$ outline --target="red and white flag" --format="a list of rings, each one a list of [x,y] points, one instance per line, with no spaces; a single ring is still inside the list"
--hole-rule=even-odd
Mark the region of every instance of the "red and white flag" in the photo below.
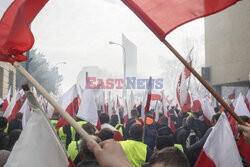
[[[162,93],[162,103],[163,115],[168,118],[168,127],[172,129],[173,132],[177,131],[176,130],[176,129],[172,120],[170,116],[169,112],[167,108],[166,99],[163,92]]]
[[[128,116],[128,108],[127,101],[125,98],[124,103],[124,110],[123,117],[125,126],[126,125],[129,119]]]
[[[79,97],[77,92],[77,88],[76,85],[74,85],[59,99],[58,104],[72,117],[74,117],[75,112],[78,110],[79,106]],[[57,130],[61,127],[67,124],[67,121],[62,117],[60,117],[60,118],[57,124],[56,123],[56,128]]]
[[[158,103],[160,103],[158,99],[156,102],[156,103],[154,111],[154,121],[157,122],[159,121],[159,108],[160,104]]]
[[[247,106],[249,111],[250,111],[250,91],[249,89],[245,98],[245,102]]]
[[[0,3],[1,8],[0,13],[0,19],[1,17],[0,26],[0,61],[10,62],[12,63],[15,61],[25,61],[27,58],[23,53],[29,50],[33,46],[34,42],[34,38],[32,33],[29,27],[31,23],[39,12],[49,0],[1,0]],[[9,55],[14,55],[14,57],[10,57]]]
[[[12,97],[11,101],[6,110],[3,116],[7,118],[8,120],[9,123],[12,119],[14,119],[17,112],[19,112],[19,110],[20,110],[22,106],[21,99],[21,95],[19,91],[16,91],[13,97]]]
[[[236,105],[235,103],[234,109],[235,113],[239,116],[248,116],[250,119],[250,113],[244,101],[244,98],[242,94],[240,93],[238,97],[237,96]]]
[[[23,129],[24,129],[31,115],[31,108],[29,106],[27,98],[26,100],[22,106],[22,107],[19,112],[23,113],[22,121],[22,125]]]
[[[210,15],[220,11],[238,2],[238,0],[212,0],[214,1],[208,0],[184,0],[180,1],[172,0],[122,0],[144,23],[161,41],[165,40],[166,35],[176,28],[192,20]]]
[[[5,113],[5,112],[7,108],[10,103],[11,99],[11,88],[10,88],[6,97],[4,100],[4,102],[2,108],[3,113]]]
[[[81,104],[80,104],[78,112],[76,116],[81,119],[87,121],[91,123],[95,126],[100,130],[101,129],[101,125],[99,119],[97,111],[97,106],[96,106],[94,94],[93,89],[85,89],[84,91],[83,89],[82,95]]]
[[[214,167],[243,167],[241,159],[233,134],[226,116],[225,113],[222,113],[215,127],[212,131],[208,137],[195,165],[195,167],[201,167],[205,166]]]
[[[128,102],[128,116],[130,120],[131,116],[131,110],[136,108],[136,106],[134,98],[133,92],[131,91]]]
[[[237,143],[238,149],[241,156],[243,156],[246,161],[247,161],[248,165],[250,164],[250,147],[246,142],[244,136],[244,134],[242,134],[238,142]]]
[[[201,108],[202,107],[204,121],[209,125],[211,125],[211,123],[210,123],[214,114],[216,114],[213,107],[212,106],[209,102],[207,98],[205,98],[202,102]]]
[[[72,161],[68,155],[66,150],[64,149],[62,145],[45,115],[39,110],[35,110],[32,114],[30,118],[22,132],[18,140],[15,144],[6,164],[5,163],[5,167],[35,167],[33,166],[39,167],[43,167],[47,166],[48,167],[52,166],[69,167],[74,167]]]
[[[145,95],[144,93],[144,95],[142,104],[141,109],[141,115],[143,120],[145,120],[145,113],[147,113],[149,111],[150,107],[151,98],[152,90],[152,78],[150,77],[146,85]]]

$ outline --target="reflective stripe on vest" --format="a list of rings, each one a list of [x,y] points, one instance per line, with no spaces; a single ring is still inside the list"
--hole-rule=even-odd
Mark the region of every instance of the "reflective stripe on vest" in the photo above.
[[[189,116],[192,116],[192,113],[191,112],[187,112]]]
[[[4,129],[4,133],[7,133],[8,131],[9,123],[7,123],[7,127]]]
[[[122,128],[123,124],[118,124],[114,127],[120,132],[120,133],[123,137],[123,129]]]
[[[67,136],[63,131],[63,127],[60,127],[58,131],[58,135],[61,141],[64,146],[65,148],[66,146],[66,142]]]
[[[182,145],[178,144],[174,144],[174,147],[178,148],[178,149],[184,153],[184,151]]]
[[[76,141],[78,142],[74,141],[73,141],[69,144],[68,149],[68,153],[72,160],[73,162],[77,156],[79,152],[79,148],[80,142],[81,140]]]
[[[132,140],[128,140],[124,141],[120,141],[120,143],[127,157],[131,164],[135,167],[142,167],[140,166],[146,163],[147,149],[147,145],[141,142]]]

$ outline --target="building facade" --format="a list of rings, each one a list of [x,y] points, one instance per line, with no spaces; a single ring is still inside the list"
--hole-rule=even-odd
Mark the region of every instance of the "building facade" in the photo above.
[[[8,93],[9,89],[11,88],[12,91],[11,92],[12,96],[16,88],[16,69],[9,63],[4,62],[0,62],[0,98],[5,98]]]
[[[221,93],[222,86],[249,87],[250,61],[250,7],[250,1],[239,1],[239,2],[225,10],[214,15],[205,18],[205,65],[210,71],[210,76],[209,83],[216,88],[217,91],[220,95]]]

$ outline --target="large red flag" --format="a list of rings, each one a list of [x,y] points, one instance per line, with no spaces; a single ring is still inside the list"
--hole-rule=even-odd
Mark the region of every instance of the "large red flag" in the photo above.
[[[29,50],[33,46],[34,42],[34,38],[32,33],[29,28],[30,24],[39,12],[48,1],[49,0],[15,0],[8,8],[1,19],[0,24],[0,61],[4,61],[13,63],[15,61],[24,61],[28,58],[22,54]],[[15,55],[11,58],[10,55]]]
[[[176,28],[186,23],[195,19],[210,15],[220,11],[236,3],[239,0],[180,0],[126,0],[122,0],[141,20],[145,23],[158,38],[162,41],[164,40],[166,35]]]

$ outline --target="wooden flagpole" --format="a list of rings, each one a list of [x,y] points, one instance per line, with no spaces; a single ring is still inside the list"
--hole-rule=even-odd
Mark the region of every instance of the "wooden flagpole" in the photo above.
[[[196,70],[191,67],[188,63],[176,50],[168,41],[164,40],[165,41],[162,41],[171,51],[190,71],[202,84],[216,99],[232,116],[236,119],[238,123],[242,125],[246,125],[244,121],[230,108],[227,104],[216,92],[199,74]]]
[[[63,110],[63,109],[49,94],[32,76],[17,62],[15,61],[13,64],[14,67],[30,82],[43,96],[60,114],[79,134],[82,137],[87,141],[91,141],[90,140],[94,141],[92,137],[78,124],[77,123],[67,112]]]

